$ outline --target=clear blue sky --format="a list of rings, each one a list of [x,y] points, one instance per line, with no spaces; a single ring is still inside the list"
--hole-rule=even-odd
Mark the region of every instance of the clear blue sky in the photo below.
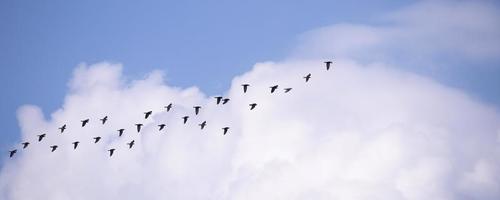
[[[341,22],[360,23],[370,23],[372,18],[378,14],[404,6],[413,1],[386,1],[378,0],[366,2],[344,1],[269,1],[265,0],[241,1],[142,1],[138,4],[118,0],[74,1],[33,1],[15,0],[0,2],[0,81],[2,86],[0,108],[0,118],[2,122],[0,149],[5,150],[18,141],[19,133],[16,117],[16,109],[23,104],[34,104],[42,107],[46,116],[61,105],[67,88],[66,84],[75,66],[81,62],[92,63],[103,61],[119,62],[125,65],[124,73],[131,78],[141,77],[154,69],[161,69],[167,72],[169,84],[183,87],[194,85],[198,86],[205,92],[212,95],[228,89],[232,77],[249,70],[255,62],[270,60],[278,60],[286,56],[298,34],[316,28]],[[492,95],[480,92],[483,85],[468,84],[474,81],[454,83],[459,86],[479,91],[486,101],[494,102],[499,106],[498,92]],[[443,82],[453,82],[453,77],[444,77]],[[489,79],[488,85],[499,83],[496,79]],[[473,74],[470,79],[483,79],[479,74],[476,78]],[[496,75],[500,74],[495,68]]]

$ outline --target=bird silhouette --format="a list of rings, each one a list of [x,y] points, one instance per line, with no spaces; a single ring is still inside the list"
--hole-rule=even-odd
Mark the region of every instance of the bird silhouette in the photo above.
[[[182,117],[183,119],[183,123],[186,124],[189,117],[190,116],[186,116]]]
[[[284,89],[285,93],[286,93],[290,92],[292,89],[293,88],[286,88]]]
[[[84,127],[89,121],[89,119],[85,119],[81,121],[82,123],[82,127]]]
[[[170,103],[170,104],[164,107],[165,109],[166,107],[167,111],[168,113],[170,111],[172,107],[172,103]]]
[[[133,140],[129,143],[126,144],[129,146],[129,149],[132,148],[135,143],[135,141]]]
[[[105,124],[108,119],[108,116],[103,117],[105,118],[100,119],[103,125],[104,124]]]
[[[216,99],[216,103],[219,104],[220,104],[221,100],[222,102],[223,97],[222,96],[213,97]]]
[[[141,126],[142,128],[143,124],[135,124],[137,129],[138,134],[139,133],[141,129]]]
[[[66,124],[63,125],[63,126],[59,128],[61,134],[62,133],[63,133],[66,128]]]
[[[221,129],[223,129],[223,135],[226,135],[227,131],[228,133],[229,127],[225,127]]]
[[[202,106],[195,106],[193,107],[195,110],[195,115],[198,115],[199,111],[201,107]]]
[[[54,146],[50,146],[51,150],[51,152],[53,152],[59,147],[56,145],[52,145]]]
[[[79,141],[76,141],[71,144],[73,144],[73,148],[76,149],[79,143]]]
[[[94,143],[98,143],[100,141],[101,137],[94,137],[93,140],[94,138]]]
[[[120,129],[116,131],[120,132],[119,133],[119,137],[121,137],[124,132],[125,129]]]
[[[24,142],[23,144],[22,142],[23,148],[23,149],[27,148],[30,143],[28,142]]]
[[[305,80],[305,82],[308,82],[311,77],[311,74],[310,73],[308,74],[304,77],[303,77]]]
[[[165,125],[166,126],[165,124],[161,124],[157,126],[159,126],[159,130],[160,132],[163,128],[164,130]]]
[[[43,140],[42,139],[47,135],[45,134],[40,134],[42,135],[38,135],[38,140],[39,142]]]
[[[204,121],[200,124],[199,125],[201,128],[202,131],[206,125],[206,121]]]
[[[332,63],[332,61],[327,61],[323,63],[327,64],[326,65],[326,70],[329,70]]]
[[[275,85],[270,87],[271,89],[271,93],[275,93],[274,92],[278,87],[278,85]]]
[[[251,85],[248,84],[242,84],[244,94],[245,92],[246,94],[248,87]]]
[[[115,149],[113,148],[114,149],[110,149],[108,150],[110,154],[109,153],[110,157],[114,154]]]
[[[152,111],[147,111],[149,112],[144,112],[145,116],[145,120],[146,119],[152,114]]]
[[[231,100],[228,98],[226,98],[222,100],[222,103],[223,105],[229,102]]]
[[[250,108],[250,110],[253,110],[257,105],[257,103],[251,103],[253,104],[249,104]]]
[[[9,157],[12,158],[17,151],[17,149],[16,149],[9,151]]]

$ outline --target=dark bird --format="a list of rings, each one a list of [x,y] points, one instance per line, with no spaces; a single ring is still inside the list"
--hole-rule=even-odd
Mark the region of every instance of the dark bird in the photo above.
[[[257,105],[257,103],[251,103],[253,104],[249,104],[250,108],[250,110],[253,110]]]
[[[66,128],[66,124],[63,125],[63,126],[59,128],[60,132],[63,133]]]
[[[104,124],[105,124],[108,118],[108,116],[103,117],[105,118],[100,119],[103,125]]]
[[[185,125],[187,121],[189,117],[189,116],[185,116],[181,118],[183,118],[183,122]]]
[[[53,152],[59,147],[56,145],[52,145],[54,146],[50,146],[51,150],[51,152]]]
[[[170,103],[170,104],[164,107],[165,109],[166,107],[167,111],[168,113],[172,107],[172,103]]]
[[[17,149],[16,149],[9,151],[9,157],[12,158],[17,151]]]
[[[229,127],[225,127],[221,129],[223,129],[223,135],[226,135],[227,131],[228,133]]]
[[[286,93],[290,92],[292,89],[293,88],[286,88],[284,89],[285,93]]]
[[[84,127],[89,121],[89,119],[86,119],[81,121],[82,123],[82,127]]]
[[[152,114],[152,111],[147,111],[149,112],[144,112],[145,116],[145,120],[146,119]]]
[[[159,130],[160,132],[163,128],[164,130],[165,125],[166,126],[165,124],[161,124],[157,126],[159,126]]]
[[[198,115],[199,111],[201,107],[202,106],[195,106],[193,107],[195,110],[195,115]]]
[[[269,87],[271,88],[271,93],[275,93],[274,92],[278,87],[278,85],[273,86]]]
[[[107,150],[110,152],[110,158],[112,156],[115,150],[116,149],[111,149]]]
[[[326,70],[329,70],[331,65],[332,61],[327,61],[323,63],[327,64],[326,65]]]
[[[202,131],[206,125],[206,121],[204,121],[200,124],[198,125],[201,127]]]
[[[39,142],[43,140],[42,139],[47,135],[45,134],[40,134],[42,135],[38,135],[38,140]]]
[[[79,143],[79,141],[76,141],[71,144],[73,144],[73,148],[76,149]]]
[[[141,126],[142,128],[143,124],[135,124],[137,128],[137,132],[139,133],[141,129]]]
[[[246,93],[248,88],[250,85],[248,84],[242,84],[243,89],[244,93]]]
[[[22,142],[23,148],[23,149],[27,148],[30,143],[28,142],[24,142],[23,144]]]
[[[216,103],[219,104],[220,104],[221,100],[222,102],[223,97],[222,96],[213,97],[216,99]]]
[[[125,129],[120,129],[116,131],[120,132],[119,133],[119,137],[121,137],[124,132]]]
[[[226,98],[222,100],[222,104],[225,104],[229,102],[231,100],[228,98]]]
[[[129,143],[126,144],[129,146],[129,149],[132,148],[135,143],[135,141],[133,140]]]
[[[311,77],[311,74],[310,73],[308,74],[304,77],[303,77],[307,83]]]
[[[100,141],[101,137],[95,137],[92,139],[96,140],[93,142],[96,143]]]

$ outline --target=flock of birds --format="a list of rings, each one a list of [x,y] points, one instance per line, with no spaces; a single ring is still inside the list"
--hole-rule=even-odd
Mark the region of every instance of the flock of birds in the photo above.
[[[221,104],[223,105],[229,102],[230,100],[229,98],[225,98],[221,96],[214,97],[217,105]],[[242,84],[243,93],[247,92],[251,84]],[[90,119],[81,120],[81,128],[85,127],[90,121]],[[270,86],[270,93],[274,93],[278,89],[279,85]],[[46,134],[37,135],[37,141],[40,142],[46,137]],[[9,152],[9,157],[11,158],[17,153],[18,149],[14,149]],[[153,111],[144,112],[144,118],[147,119],[152,115]],[[325,61],[326,68],[327,72],[331,67],[332,61]],[[164,107],[168,113],[173,107],[173,103],[171,103]],[[143,124],[139,123],[140,124],[135,124],[137,132],[140,133]],[[194,106],[195,116],[200,112],[201,106]],[[59,127],[60,133],[64,133],[67,128],[66,124],[62,125],[64,126]],[[222,130],[223,135],[226,135],[231,127],[223,127]],[[81,141],[76,141],[71,144],[73,144],[73,149],[76,150]],[[198,124],[203,131],[208,122],[204,121],[202,123]],[[134,145],[136,140],[132,140],[127,144],[130,150]],[[30,144],[30,142],[22,142],[22,149],[26,149]],[[58,145],[49,146],[52,153],[58,149]],[[108,150],[109,156],[112,157],[116,149],[112,148]],[[97,143],[101,140],[101,136],[93,137],[93,142]],[[305,82],[308,82],[311,78],[311,73],[304,76]],[[256,103],[249,104],[250,110],[254,110],[258,104]],[[125,130],[124,128],[117,130],[120,138],[122,136]],[[106,116],[100,120],[103,125],[108,121],[108,116]],[[184,124],[186,124],[190,116],[183,116],[182,119]],[[160,131],[164,129],[167,126],[164,124],[159,124],[158,126]],[[284,92],[286,93],[290,92],[293,88],[284,88]]]

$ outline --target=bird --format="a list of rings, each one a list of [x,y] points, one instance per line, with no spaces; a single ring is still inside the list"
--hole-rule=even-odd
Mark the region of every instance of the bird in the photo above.
[[[221,129],[223,129],[223,135],[226,135],[227,131],[228,133],[229,127],[225,127]]]
[[[135,141],[133,140],[129,143],[126,144],[129,146],[129,149],[132,148],[135,143]]]
[[[100,141],[101,137],[95,137],[92,139],[96,140],[93,142],[96,143]]]
[[[79,141],[76,141],[71,144],[73,144],[73,148],[76,149],[79,143]]]
[[[251,103],[253,104],[249,104],[250,108],[250,110],[253,110],[257,105],[257,103]]]
[[[189,116],[185,116],[181,118],[183,118],[183,122],[185,125],[187,121],[189,117]]]
[[[206,125],[206,121],[204,121],[200,124],[198,125],[201,127],[202,131]]]
[[[163,128],[164,130],[165,125],[166,126],[165,124],[161,124],[157,126],[159,126],[159,130],[160,132]]]
[[[23,149],[27,148],[30,143],[28,142],[24,142],[23,144],[22,142],[23,148]]]
[[[45,134],[40,134],[42,135],[38,135],[38,140],[39,142],[43,140],[42,139],[47,135]]]
[[[107,122],[108,116],[103,117],[105,118],[100,119],[103,125],[104,123],[105,125],[106,120]]]
[[[9,157],[12,158],[17,151],[17,149],[16,149],[9,151]]]
[[[168,113],[172,107],[172,103],[170,103],[170,104],[164,107],[165,109],[166,107],[167,111]]]
[[[226,98],[222,100],[222,103],[223,105],[229,102],[231,100],[228,98]]]
[[[137,128],[137,132],[139,133],[141,129],[141,126],[142,128],[143,124],[135,124]]]
[[[199,111],[201,107],[202,106],[195,106],[193,107],[195,110],[195,115],[198,115]]]
[[[112,149],[107,150],[110,152],[110,158],[112,156],[115,150],[114,148]]]
[[[116,131],[120,132],[119,133],[119,137],[121,137],[124,132],[125,129],[120,129]]]
[[[51,150],[51,152],[53,152],[59,147],[56,145],[52,145],[54,146],[50,146]]]
[[[149,112],[144,112],[145,116],[145,120],[146,119],[152,114],[152,111],[147,111]]]
[[[308,74],[304,77],[303,77],[305,80],[305,82],[308,82],[311,77],[311,74],[310,73]]]
[[[278,85],[275,85],[270,87],[271,89],[271,93],[275,93],[274,92],[278,87]]]
[[[284,89],[285,93],[286,93],[290,92],[292,89],[293,88],[286,88]]]
[[[63,133],[66,128],[66,124],[63,125],[63,126],[59,128],[60,132]]]
[[[329,70],[330,68],[330,64],[331,66],[332,61],[327,61],[323,63],[327,64],[326,65],[326,70]]]
[[[244,94],[245,92],[246,94],[248,87],[251,85],[248,84],[242,84]]]
[[[89,121],[89,119],[85,119],[81,121],[82,123],[82,127],[84,127]]]
[[[221,100],[222,102],[223,97],[222,96],[213,97],[216,99],[216,103],[219,104],[220,104]]]

